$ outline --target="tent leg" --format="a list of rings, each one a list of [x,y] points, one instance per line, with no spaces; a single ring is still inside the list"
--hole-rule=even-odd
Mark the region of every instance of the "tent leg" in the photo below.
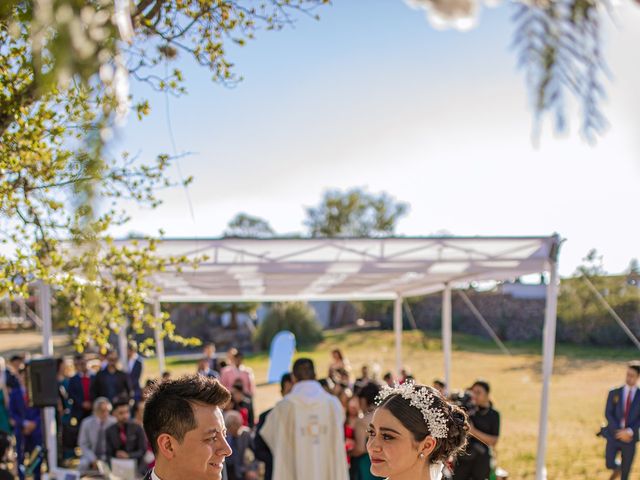
[[[43,356],[48,357],[53,357],[53,352],[52,324],[51,309],[51,294],[50,285],[43,281],[39,282],[39,315],[42,321],[42,334],[43,338],[42,349]],[[55,474],[58,468],[57,461],[57,432],[55,416],[55,409],[52,407],[45,407],[43,421],[46,438],[45,439],[47,449],[47,463],[50,472]]]
[[[395,299],[394,306],[393,322],[395,337],[396,368],[397,373],[399,376],[403,367],[402,356],[402,335],[403,331],[402,314],[402,298],[403,297],[399,296]]]
[[[547,287],[545,318],[545,324],[543,334],[543,363],[542,372],[543,380],[539,424],[539,428],[536,463],[536,480],[546,480],[547,476],[545,460],[546,455],[549,399],[551,378],[553,369],[553,365],[555,350],[556,332],[557,310],[558,280],[557,261],[551,260],[549,270],[550,274],[549,283]]]
[[[122,325],[118,334],[118,343],[119,357],[120,361],[123,371],[128,372],[128,360],[127,351],[128,343],[127,334],[128,322],[124,321],[126,322]]]
[[[165,353],[164,346],[164,340],[162,334],[162,322],[160,321],[162,313],[161,310],[161,304],[159,300],[154,300],[154,316],[156,319],[156,325],[154,330],[156,347],[156,352],[158,360],[159,370],[160,375],[166,371]]]
[[[447,392],[451,390],[451,377],[452,355],[452,309],[451,286],[447,283],[443,292],[442,307],[442,339],[444,359],[444,379]]]

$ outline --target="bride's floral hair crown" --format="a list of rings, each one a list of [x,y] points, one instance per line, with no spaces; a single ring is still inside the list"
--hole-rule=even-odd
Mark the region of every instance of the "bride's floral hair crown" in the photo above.
[[[436,394],[426,387],[417,387],[413,381],[408,381],[402,384],[396,384],[392,387],[384,386],[376,398],[378,406],[382,404],[387,397],[394,395],[398,395],[409,402],[410,405],[420,410],[429,430],[430,434],[433,438],[447,438],[448,432],[447,422],[444,412],[434,405]]]

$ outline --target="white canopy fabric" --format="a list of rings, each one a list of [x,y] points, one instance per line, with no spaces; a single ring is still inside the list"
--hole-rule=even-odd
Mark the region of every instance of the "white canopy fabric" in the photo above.
[[[250,239],[231,238],[215,239],[164,239],[159,242],[157,254],[169,256],[185,256],[190,259],[206,256],[197,269],[187,267],[180,272],[170,270],[154,276],[152,280],[161,289],[160,302],[221,302],[311,300],[376,300],[421,295],[443,290],[445,285],[487,280],[505,280],[548,270],[548,261],[559,244],[556,236],[542,237],[404,237],[355,239],[349,238],[316,239],[306,238]]]

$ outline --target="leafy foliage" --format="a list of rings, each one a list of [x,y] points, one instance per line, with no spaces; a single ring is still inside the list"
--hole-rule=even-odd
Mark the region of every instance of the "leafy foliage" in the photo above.
[[[541,0],[514,3],[515,12],[513,19],[516,30],[513,43],[518,52],[518,66],[525,70],[536,115],[536,129],[539,133],[541,118],[547,113],[554,113],[556,129],[561,132],[567,128],[567,100],[572,95],[580,102],[582,113],[581,131],[584,138],[592,143],[603,133],[608,124],[600,109],[600,103],[605,95],[602,80],[605,69],[601,48],[601,11],[605,8],[599,0]]]
[[[230,43],[243,45],[259,29],[279,29],[292,22],[293,12],[309,13],[324,0],[270,0],[260,4],[231,0],[141,0],[137,2],[102,0],[7,0],[0,3],[0,242],[6,244],[0,255],[0,295],[28,295],[28,285],[39,279],[54,287],[56,298],[63,298],[69,325],[76,329],[75,344],[80,349],[88,345],[106,346],[110,333],[129,325],[133,333],[161,324],[167,337],[181,341],[168,317],[153,318],[146,305],[157,294],[150,279],[154,272],[179,268],[201,261],[157,256],[157,241],[149,238],[124,244],[115,242],[107,235],[110,227],[128,222],[120,200],[131,200],[154,209],[159,204],[156,191],[176,185],[167,178],[167,170],[176,159],[160,152],[154,161],[124,154],[116,158],[106,147],[115,125],[126,116],[132,102],[128,89],[129,78],[137,79],[154,89],[177,95],[185,93],[182,71],[167,67],[184,53],[212,72],[213,81],[227,85],[239,80],[225,51]],[[140,120],[150,111],[150,103],[141,97],[132,107]]]
[[[408,204],[397,201],[384,192],[376,195],[357,188],[353,188],[344,192],[337,190],[327,191],[317,207],[311,207],[306,209],[307,218],[305,222],[312,237],[370,237],[390,235],[394,233],[398,220],[408,212]]]
[[[268,315],[262,324],[258,327],[255,337],[255,341],[261,349],[268,349],[274,336],[279,332],[283,330],[291,331],[296,336],[296,342],[298,346],[311,346],[320,342],[323,338],[322,330],[320,325],[312,308],[302,302],[291,302],[287,303],[278,303],[273,305]]]

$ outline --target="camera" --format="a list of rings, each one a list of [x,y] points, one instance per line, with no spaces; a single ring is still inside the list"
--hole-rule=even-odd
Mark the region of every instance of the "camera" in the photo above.
[[[461,408],[470,416],[474,414],[477,410],[477,406],[474,404],[472,396],[470,391],[467,390],[463,391],[453,392],[448,399],[455,405]]]

